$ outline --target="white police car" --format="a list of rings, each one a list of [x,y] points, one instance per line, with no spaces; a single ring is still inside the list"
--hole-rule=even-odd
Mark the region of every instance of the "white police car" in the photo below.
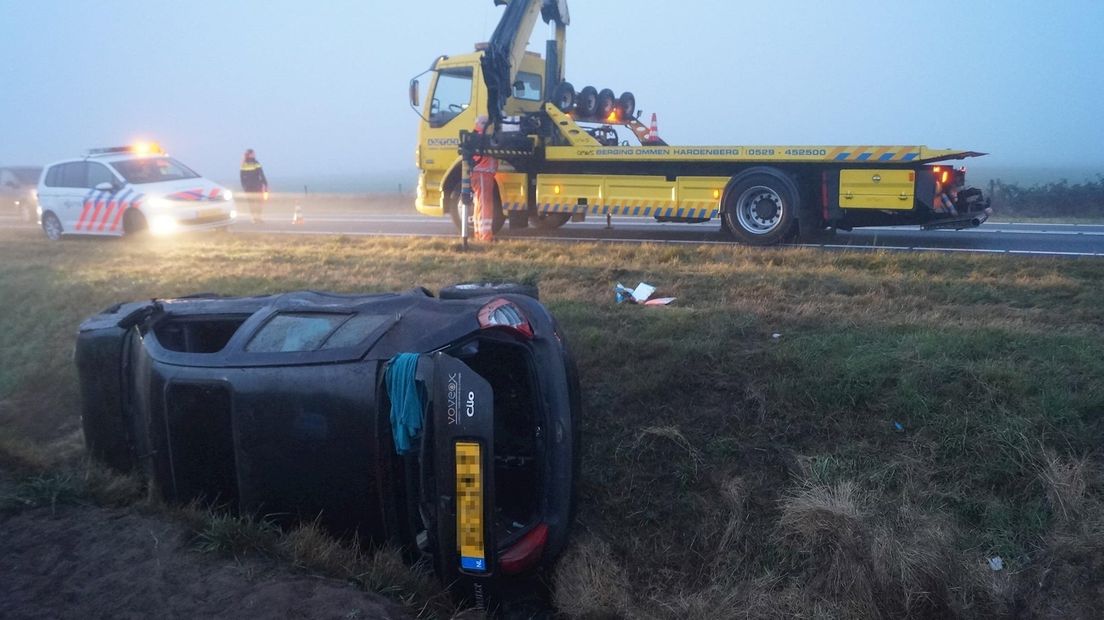
[[[232,192],[202,177],[165,153],[155,144],[90,150],[86,157],[51,164],[44,169],[38,184],[38,207],[41,226],[49,239],[56,240],[68,234],[112,236],[129,235],[147,231],[158,236],[183,231],[226,228],[233,223],[236,215]]]

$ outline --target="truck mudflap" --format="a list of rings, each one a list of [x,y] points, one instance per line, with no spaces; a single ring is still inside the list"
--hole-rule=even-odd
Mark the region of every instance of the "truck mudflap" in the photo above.
[[[436,562],[440,576],[447,582],[455,580],[455,585],[478,606],[484,607],[490,594],[491,580],[497,570],[496,543],[494,536],[494,422],[493,391],[489,383],[461,361],[443,353],[432,355],[434,366],[432,429],[436,484],[438,556]]]

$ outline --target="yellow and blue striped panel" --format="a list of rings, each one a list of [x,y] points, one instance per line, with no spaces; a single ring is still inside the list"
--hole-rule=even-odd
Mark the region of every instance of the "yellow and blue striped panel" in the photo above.
[[[834,147],[828,154],[827,159],[835,161],[860,162],[910,162],[920,157],[920,152],[914,147],[885,147],[863,146]]]
[[[550,203],[538,205],[538,211],[542,213],[586,213],[592,215],[612,215],[636,217],[658,217],[704,219],[715,217],[718,211],[715,204],[701,201],[688,201],[680,207],[675,201],[623,200],[607,204],[602,203],[586,205]]]

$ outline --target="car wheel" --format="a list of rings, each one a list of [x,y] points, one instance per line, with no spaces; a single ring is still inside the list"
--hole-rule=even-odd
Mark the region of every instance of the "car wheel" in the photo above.
[[[532,222],[535,227],[542,230],[551,230],[561,227],[571,220],[572,214],[568,213],[544,213],[537,216]]]
[[[539,300],[539,291],[536,286],[516,283],[463,283],[444,287],[439,293],[439,298],[443,300],[463,300],[491,296],[509,294],[524,295]]]
[[[64,231],[61,222],[53,212],[47,212],[42,217],[42,227],[48,239],[52,241],[57,241],[61,239]]]
[[[607,88],[600,91],[597,97],[597,115],[601,120],[606,121],[614,111],[617,103],[616,95],[612,90]]]
[[[145,233],[148,229],[148,224],[144,215],[139,211],[135,209],[130,209],[124,213],[123,228],[125,236],[136,236]]]
[[[792,181],[783,173],[771,168],[754,168],[735,177],[726,190],[723,213],[723,219],[727,229],[739,240],[750,245],[773,245],[787,240],[796,229],[797,214],[800,207],[798,190]]]
[[[580,119],[590,119],[594,117],[598,110],[598,92],[596,88],[592,86],[587,86],[580,91],[576,99],[575,108]]]
[[[636,103],[635,96],[630,92],[625,92],[618,98],[618,107],[622,118],[627,119],[634,118],[636,113]]]
[[[570,112],[574,106],[576,101],[576,93],[572,84],[568,82],[561,82],[553,91],[551,102],[564,113]]]

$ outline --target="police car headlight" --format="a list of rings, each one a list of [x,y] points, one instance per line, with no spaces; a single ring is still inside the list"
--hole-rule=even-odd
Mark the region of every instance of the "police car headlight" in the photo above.
[[[179,229],[179,225],[177,219],[169,215],[160,215],[152,217],[149,221],[149,230],[154,235],[161,236],[171,234]]]
[[[221,195],[222,201],[233,201],[233,195],[232,191],[228,190],[223,190]]]
[[[231,220],[236,220],[238,216],[236,209],[231,209],[229,213],[229,216]]]

